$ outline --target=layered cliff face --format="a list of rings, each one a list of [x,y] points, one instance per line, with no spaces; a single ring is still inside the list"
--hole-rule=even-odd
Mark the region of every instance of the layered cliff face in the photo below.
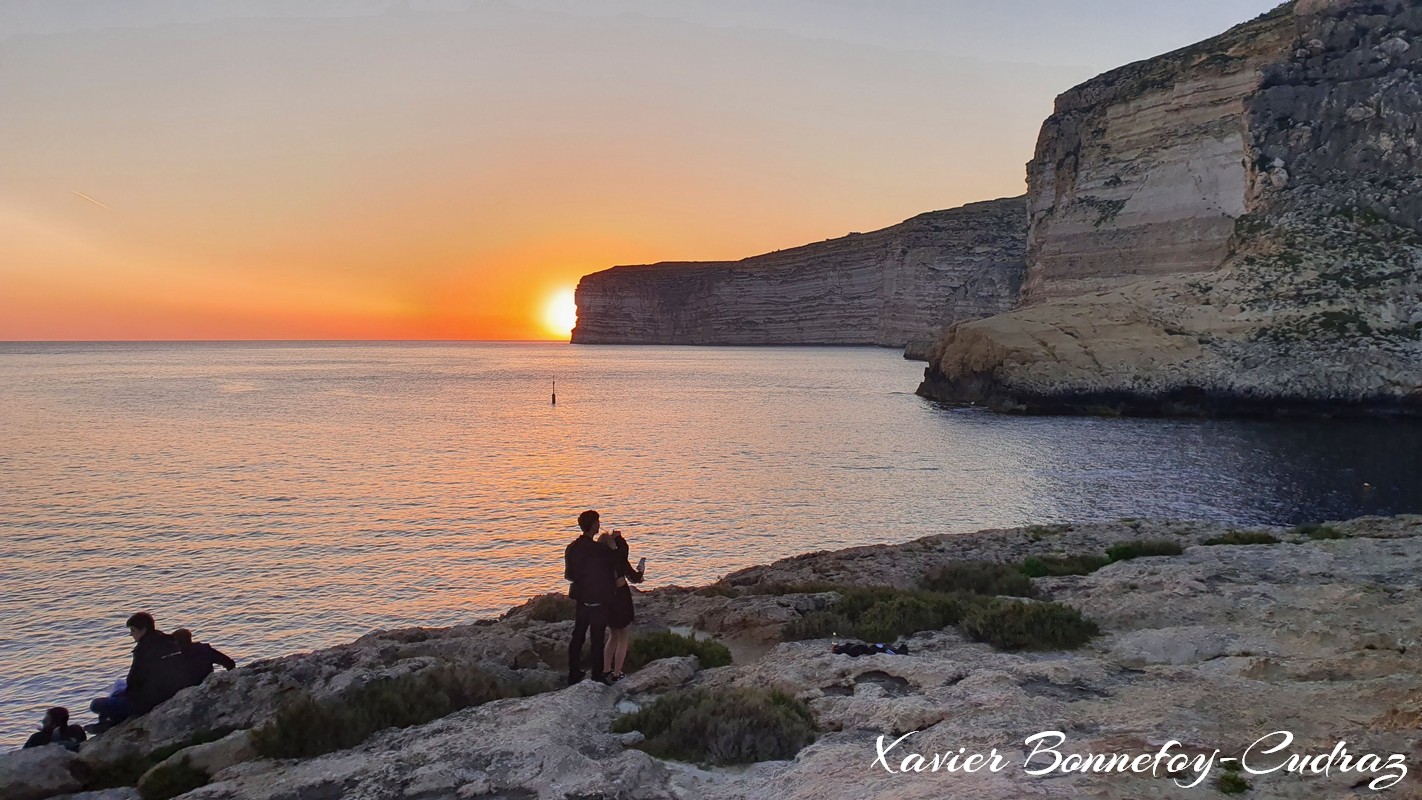
[[[1288,14],[1274,12],[1208,42],[1109,72],[1058,97],[1054,114],[1044,123],[1032,162],[1028,163],[1029,275],[1021,301],[1031,304],[1118,287],[1141,277],[1213,270],[1223,261],[1235,218],[1244,213],[1247,184],[1245,98],[1258,88],[1260,67],[1281,57],[1293,38],[1292,22]]]
[[[951,329],[937,345],[920,392],[930,397],[1025,412],[1193,413],[1422,413],[1422,44],[1422,5],[1401,0],[1297,2],[1189,50],[1107,74],[1067,94],[1063,111],[1047,121],[1029,179],[1032,216],[1025,308]],[[1141,115],[1128,136],[1123,121],[1172,97],[1235,96],[1215,106],[1223,111],[1209,126],[1181,125],[1181,117]],[[1136,187],[1128,198],[1104,194],[1115,174]],[[1217,155],[1184,160],[1199,174],[1182,179],[1180,154],[1189,152]],[[1082,137],[1080,120],[1123,120],[1100,128]],[[1120,87],[1125,72],[1135,76],[1135,90]],[[1090,222],[1086,209],[1102,211]]]
[[[958,209],[925,213],[893,227],[730,262],[688,262],[616,267],[584,277],[577,288],[578,323],[571,341],[598,344],[867,344],[900,347],[932,341],[946,324],[994,315],[1015,306],[1025,269],[1026,210],[1021,197],[970,204]]]

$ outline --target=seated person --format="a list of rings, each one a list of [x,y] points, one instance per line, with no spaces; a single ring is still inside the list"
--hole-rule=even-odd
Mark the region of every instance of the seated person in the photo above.
[[[45,713],[40,730],[29,737],[23,748],[37,747],[52,744],[58,744],[72,751],[77,751],[80,743],[88,737],[80,726],[69,724],[69,711],[63,707],[52,707]]]
[[[172,635],[158,630],[151,615],[141,612],[131,616],[127,622],[128,630],[136,644],[133,650],[133,661],[126,680],[127,709],[130,716],[139,716],[147,713],[183,689],[193,685],[186,658],[179,644]]]
[[[182,648],[193,684],[201,683],[208,675],[212,674],[214,665],[221,665],[227,670],[235,669],[236,665],[235,661],[207,643],[193,641],[192,634],[188,629],[181,628],[173,631],[172,635]]]

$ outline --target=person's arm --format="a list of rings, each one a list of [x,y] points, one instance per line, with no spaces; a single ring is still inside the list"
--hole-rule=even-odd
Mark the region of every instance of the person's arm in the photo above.
[[[643,573],[634,568],[630,562],[630,549],[624,540],[619,543],[619,570],[629,583],[639,583],[643,581]]]
[[[210,654],[210,663],[223,666],[227,670],[232,670],[236,668],[236,663],[235,661],[212,646],[208,645],[208,649]]]
[[[34,733],[28,738],[22,749],[26,749],[43,746],[50,742],[50,738],[48,735],[48,730],[42,730]]]

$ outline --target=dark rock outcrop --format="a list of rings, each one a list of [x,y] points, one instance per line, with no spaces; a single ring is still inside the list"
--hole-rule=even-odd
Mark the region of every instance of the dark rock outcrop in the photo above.
[[[1021,197],[970,204],[961,208],[926,213],[889,228],[729,262],[685,262],[616,267],[584,277],[577,288],[578,323],[571,336],[574,343],[738,345],[815,344],[903,346],[931,343],[946,324],[998,314],[1015,306],[1025,267],[1026,211]]]

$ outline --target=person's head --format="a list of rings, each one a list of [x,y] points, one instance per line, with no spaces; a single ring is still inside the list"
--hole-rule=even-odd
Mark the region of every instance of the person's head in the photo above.
[[[69,713],[66,707],[51,707],[46,712],[43,722],[44,728],[62,727],[67,726],[69,721]]]
[[[129,632],[135,641],[140,640],[144,635],[155,630],[155,622],[152,616],[145,612],[134,613],[128,620],[126,624]]]
[[[598,532],[600,528],[600,516],[598,512],[594,510],[588,510],[581,513],[578,518],[578,524],[583,534],[589,536],[595,536]]]
[[[170,634],[183,646],[191,645],[193,638],[193,634],[189,629],[183,628],[179,628]]]

